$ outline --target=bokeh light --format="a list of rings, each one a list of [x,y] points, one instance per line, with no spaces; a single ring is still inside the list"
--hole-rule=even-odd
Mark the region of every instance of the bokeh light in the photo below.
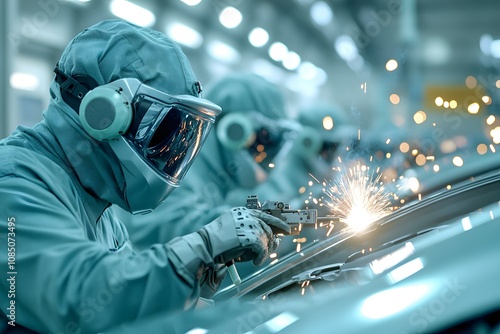
[[[398,68],[398,63],[395,59],[391,59],[387,61],[386,66],[387,71],[393,71]]]
[[[471,89],[473,89],[477,86],[477,82],[476,78],[472,76],[468,76],[465,81],[466,86]]]
[[[399,146],[400,151],[403,153],[407,153],[409,151],[410,147],[410,145],[406,142],[402,142]]]
[[[479,144],[477,147],[477,153],[481,155],[482,155],[486,154],[488,150],[488,146],[485,144]]]
[[[420,110],[421,111],[417,111],[414,115],[413,118],[416,124],[420,124],[424,122],[426,120],[427,116],[425,112]]]
[[[480,107],[478,103],[477,102],[473,102],[467,107],[467,111],[471,114],[477,114],[479,111]]]
[[[329,130],[333,129],[334,125],[334,121],[332,117],[330,116],[325,116],[322,121],[322,125],[325,130]]]
[[[442,106],[444,102],[443,98],[438,96],[438,97],[435,98],[435,102],[436,106]]]
[[[464,162],[462,158],[460,156],[456,156],[454,157],[453,157],[452,161],[455,166],[459,167],[463,166]]]
[[[396,105],[400,103],[400,99],[399,95],[395,94],[391,94],[389,99],[392,104]]]

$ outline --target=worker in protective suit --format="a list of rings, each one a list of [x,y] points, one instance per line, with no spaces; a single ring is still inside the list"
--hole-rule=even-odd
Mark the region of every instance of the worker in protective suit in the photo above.
[[[154,212],[144,215],[131,215],[118,208],[117,213],[129,230],[133,244],[139,249],[147,249],[152,244],[158,242],[166,242],[174,237],[195,231],[231,207],[245,205],[248,195],[258,195],[261,200],[272,199],[285,201],[297,196],[297,190],[290,187],[288,183],[294,183],[294,179],[282,180],[268,164],[273,163],[280,165],[275,159],[281,152],[287,142],[287,137],[297,126],[286,117],[284,96],[281,89],[258,75],[247,73],[234,73],[220,78],[208,87],[204,96],[211,101],[221,106],[222,112],[206,141],[202,150],[190,170],[182,186],[178,189]]]
[[[168,243],[156,244],[139,253],[131,249],[128,232],[108,208],[112,203],[134,213],[152,211],[181,183],[193,160],[198,154],[215,119],[220,112],[220,107],[199,97],[201,87],[181,49],[159,32],[134,26],[119,20],[109,20],[92,26],[75,37],[65,49],[55,70],[56,75],[50,89],[51,99],[42,121],[32,128],[20,127],[0,143],[0,244],[4,246],[0,251],[0,308],[1,326],[22,326],[36,332],[65,332],[97,333],[125,322],[164,312],[192,309],[199,296],[213,280],[208,279],[216,266],[235,260],[261,264],[277,245],[270,227],[274,225],[286,230],[287,226],[274,217],[242,207],[231,208],[195,232],[175,238]]]
[[[280,184],[294,185],[285,181],[294,178],[297,183],[310,189],[301,196],[295,197],[291,203],[292,207],[299,208],[304,205],[304,200],[308,198],[311,191],[309,181],[313,181],[313,187],[319,183],[320,190],[324,187],[321,182],[330,180],[334,173],[332,169],[341,157],[350,152],[345,149],[350,147],[352,142],[358,132],[352,122],[339,106],[326,102],[315,102],[299,109],[296,116],[296,120],[301,126],[300,131],[296,132],[291,148],[281,164],[276,169],[277,175],[282,180],[277,180]]]

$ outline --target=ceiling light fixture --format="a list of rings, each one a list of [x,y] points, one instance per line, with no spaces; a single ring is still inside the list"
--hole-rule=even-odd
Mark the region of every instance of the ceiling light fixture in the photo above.
[[[250,43],[255,47],[261,47],[265,45],[268,41],[269,39],[269,35],[265,29],[258,27],[256,28],[255,28],[249,33],[248,38]]]
[[[224,8],[219,15],[219,20],[221,24],[225,27],[229,29],[232,29],[236,27],[241,23],[242,19],[242,15],[240,11],[233,7],[229,6],[225,8]]]
[[[114,0],[110,3],[109,8],[112,14],[118,17],[137,25],[144,27],[149,27],[153,26],[156,21],[156,17],[151,11],[133,3],[125,0]]]

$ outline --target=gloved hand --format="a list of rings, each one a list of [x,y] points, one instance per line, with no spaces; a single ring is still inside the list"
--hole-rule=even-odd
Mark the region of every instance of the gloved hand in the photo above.
[[[261,265],[266,259],[278,246],[278,241],[273,234],[271,227],[290,233],[290,227],[280,219],[258,210],[236,207],[226,212],[196,232],[172,239],[169,243],[165,245],[171,255],[169,258],[177,273],[193,287],[201,282],[206,269],[217,264],[224,264],[232,260],[239,261],[253,261],[254,265]]]
[[[207,268],[203,274],[203,276],[201,284],[201,288],[200,297],[208,299],[212,298],[213,296],[218,290],[222,282],[227,274],[228,270],[227,266],[223,264],[216,264]]]
[[[253,265],[261,265],[271,253],[275,250],[278,245],[278,240],[274,237],[270,225],[282,230],[290,232],[290,227],[280,219],[258,210],[250,209],[243,207],[236,207],[225,213],[199,230],[198,232],[204,241],[208,252],[216,264],[223,264],[233,259],[240,262],[249,261],[253,260]]]

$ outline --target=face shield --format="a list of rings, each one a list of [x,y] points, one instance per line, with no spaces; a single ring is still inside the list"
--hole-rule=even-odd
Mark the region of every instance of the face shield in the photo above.
[[[178,186],[198,154],[217,116],[221,111],[220,107],[204,99],[188,95],[169,95],[148,86],[135,79],[121,79],[104,86],[110,88],[122,95],[130,102],[133,117],[127,131],[114,140],[109,141],[110,146],[120,161],[125,179],[125,199],[129,207],[125,208],[133,213],[145,213],[153,210]],[[107,102],[103,97],[99,103],[105,106]]]
[[[218,123],[217,128],[217,136],[222,145],[228,149],[235,151],[245,150],[258,165],[264,170],[269,171],[271,164],[275,163],[277,157],[285,154],[284,150],[288,148],[287,142],[291,142],[291,138],[289,134],[297,129],[297,124],[291,121],[282,119],[277,120],[267,117],[260,112],[254,111],[247,111],[245,112],[232,112],[222,117]]]

